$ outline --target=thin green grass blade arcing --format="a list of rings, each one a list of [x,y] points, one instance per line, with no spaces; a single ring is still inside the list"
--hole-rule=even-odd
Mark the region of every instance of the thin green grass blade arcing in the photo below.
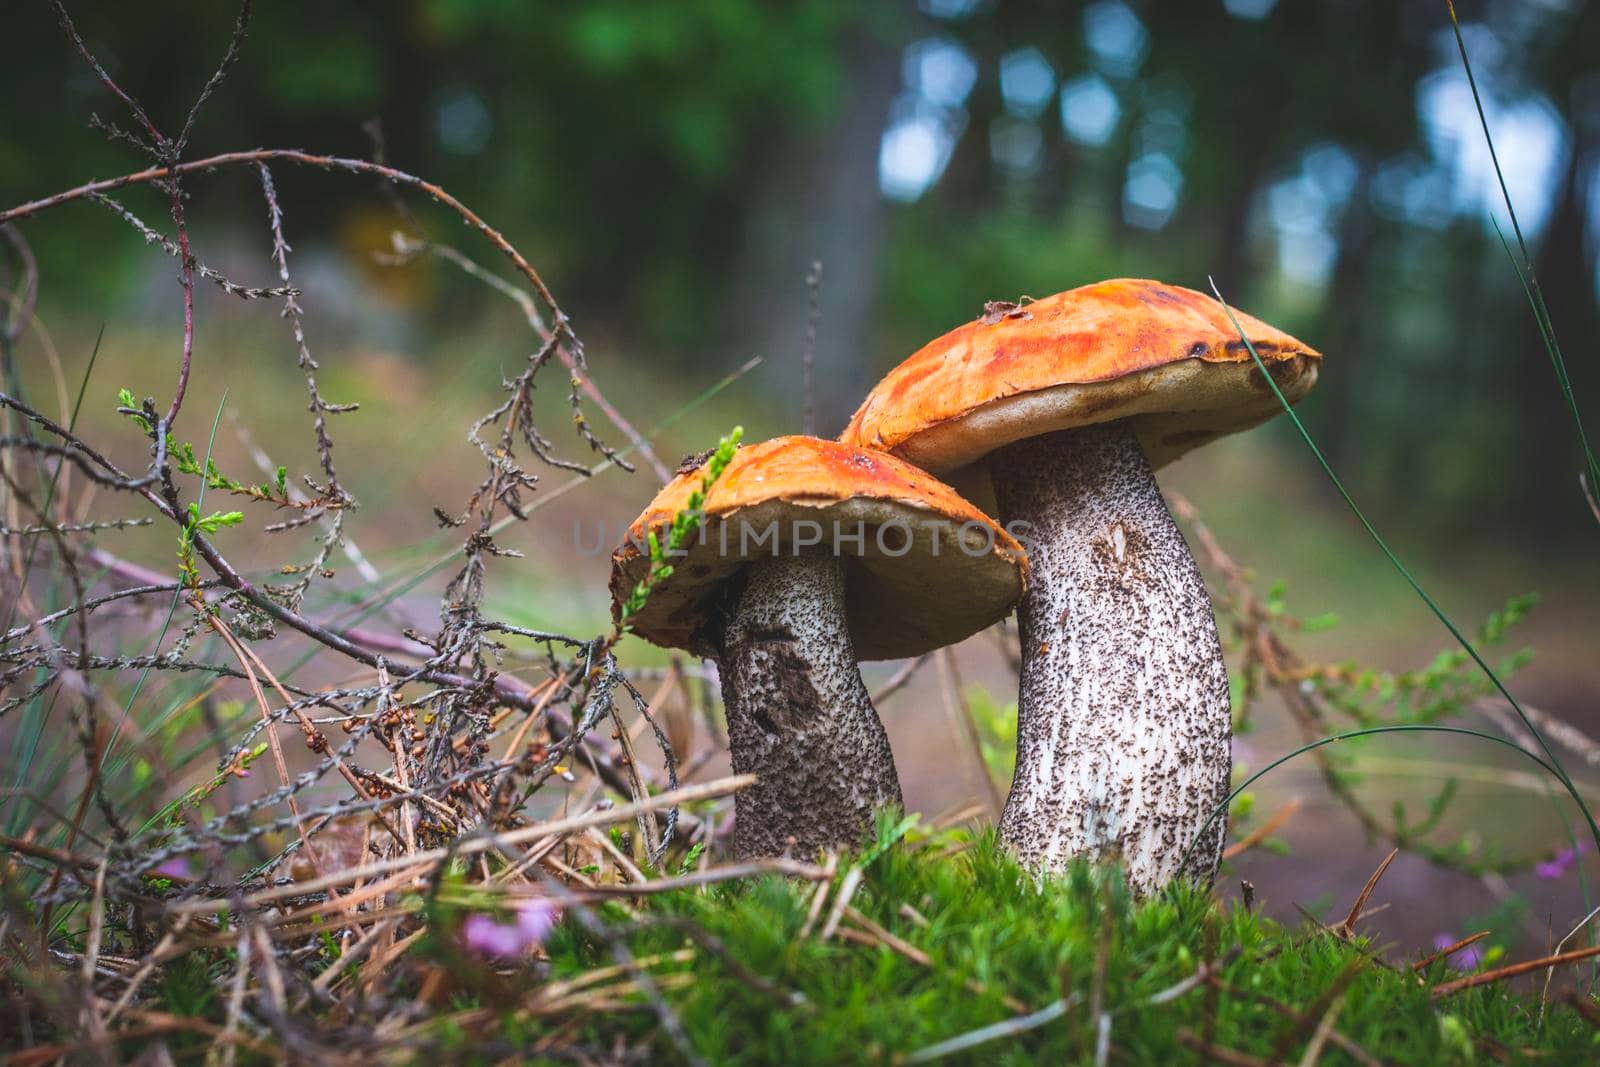
[[[1600,826],[1549,744],[1495,671],[1410,572],[1360,509],[1323,454],[1267,369],[1254,345],[1246,335],[1213,279],[1208,278],[1213,292],[1254,361],[1258,370],[1325,474],[1367,533],[1406,582],[1484,673],[1537,741],[1548,759],[1547,766],[1567,790],[1586,820],[1596,847],[1600,850]]]
[[[53,708],[55,697],[46,705],[37,697],[26,710],[18,733],[15,788],[21,789],[27,786],[36,756]],[[91,351],[68,423],[68,431],[75,431],[88,385],[93,373],[104,338],[106,326],[102,323]],[[57,467],[50,477],[44,497],[42,516],[46,523],[52,511],[56,490],[64,464]],[[8,832],[17,832],[28,806],[20,802],[11,806],[7,823]],[[24,582],[31,573],[36,551],[42,539],[31,542],[23,567]],[[14,623],[22,599],[18,597],[12,600],[3,630],[9,631]],[[66,631],[67,620],[63,620],[57,638]]]
[[[1278,767],[1306,753],[1327,745],[1368,736],[1393,733],[1441,733],[1468,736],[1494,742],[1521,754],[1558,779],[1566,782],[1565,777],[1555,766],[1504,737],[1464,727],[1414,723],[1374,726],[1327,736],[1309,742],[1271,761],[1230,791],[1226,798],[1215,807],[1186,850],[1184,862],[1195,843],[1203,839],[1211,826],[1222,813],[1226,812],[1234,801],[1258,780]],[[1583,800],[1573,791],[1574,799],[1582,806]]]
[[[1497,219],[1490,215],[1491,222],[1531,307],[1556,380],[1571,417],[1583,453],[1587,476],[1581,486],[1593,506],[1593,494],[1600,491],[1600,466],[1590,445],[1548,308],[1543,296],[1503,173],[1452,0],[1445,0],[1453,33],[1500,189],[1521,253],[1520,261],[1513,252]],[[1578,872],[1587,912],[1591,900],[1587,880],[1581,865]]]
[[[68,431],[75,431],[87,387],[97,361],[105,333],[106,326],[102,323],[91,352],[68,424]],[[47,483],[42,511],[44,522],[48,521],[61,471],[65,463],[57,466]],[[12,602],[8,611],[5,624],[0,631],[9,631],[14,624],[20,598]],[[35,549],[40,542],[36,539],[31,545],[22,570],[25,576],[31,572]]]
[[[1452,0],[1445,1],[1457,46],[1496,176],[1521,254],[1521,261],[1513,254],[1497,220],[1491,219],[1508,257],[1517,273],[1533,312],[1559,387],[1568,407],[1583,453],[1588,476],[1587,483],[1590,492],[1600,492],[1600,466],[1590,445],[1551,318],[1534,270],[1533,265],[1502,170]]]

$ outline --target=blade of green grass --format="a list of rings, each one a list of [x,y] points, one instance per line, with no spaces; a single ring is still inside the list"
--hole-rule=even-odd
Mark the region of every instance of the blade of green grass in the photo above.
[[[39,744],[54,708],[55,695],[45,704],[42,695],[31,702],[23,717],[18,733],[19,755],[15,785],[19,790],[30,775]],[[68,423],[68,431],[74,431],[80,414],[85,394],[101,349],[106,327],[103,323],[98,333],[85,369]],[[64,461],[52,474],[47,485],[41,516],[43,522],[48,523],[61,471],[64,466]],[[31,574],[36,550],[43,537],[31,541],[23,568],[23,582]],[[15,805],[8,820],[8,829],[15,831],[25,810],[23,804]],[[9,631],[14,623],[21,599],[20,595],[11,603],[3,630]],[[63,619],[56,635],[58,643],[70,619]]]
[[[1498,221],[1491,212],[1490,219],[1508,259],[1516,272],[1534,316],[1554,374],[1572,420],[1583,455],[1588,478],[1580,481],[1580,490],[1585,496],[1600,484],[1600,466],[1590,445],[1549,311],[1543,296],[1503,173],[1452,0],[1445,0],[1453,33],[1500,189],[1522,257],[1520,262],[1513,252]],[[1580,864],[1579,877],[1587,912],[1591,910],[1588,883]],[[1591,964],[1591,982],[1600,972],[1600,963]],[[1577,844],[1571,829],[1567,824],[1568,836]]]
[[[1597,849],[1600,850],[1600,826],[1546,740],[1498,675],[1405,566],[1361,510],[1334,471],[1266,367],[1254,345],[1246,335],[1213,279],[1208,278],[1213,292],[1254,361],[1257,368],[1327,477],[1371,538],[1398,572],[1484,673],[1515,712],[1549,759],[1549,765],[1578,805],[1586,820]]]
[[[69,432],[75,429],[87,387],[98,357],[106,327],[103,323],[98,333],[80,385],[75,404],[68,423]],[[55,492],[61,472],[65,465],[64,461],[56,467],[47,484],[41,518],[47,525]],[[24,579],[31,571],[35,548],[41,539],[37,538],[32,541],[23,569]],[[9,631],[13,626],[20,598],[10,606],[5,624],[0,631]]]

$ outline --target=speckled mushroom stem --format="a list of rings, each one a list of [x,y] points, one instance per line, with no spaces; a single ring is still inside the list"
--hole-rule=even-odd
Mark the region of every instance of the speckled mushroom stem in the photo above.
[[[794,855],[808,858],[824,848],[859,844],[871,829],[874,810],[903,802],[887,736],[862,680],[846,624],[844,563],[834,556],[806,555],[757,560],[747,568],[744,586],[725,625],[719,662],[734,772],[757,774],[759,782],[736,796],[735,853],[742,858],[780,855],[794,838]]]
[[[1231,721],[1227,678],[1212,608],[1196,564],[1161,495],[1137,438],[1125,423],[1111,423],[1039,436],[998,450],[989,461],[1001,519],[1025,541],[1031,561],[1030,583],[1018,608],[1022,652],[1016,773],[1000,826],[1001,838],[1027,865],[1059,872],[1073,856],[1120,858],[1132,888],[1141,895],[1156,891],[1183,873],[1210,884],[1220,863],[1224,819],[1217,819],[1180,869],[1182,857],[1229,788]]]

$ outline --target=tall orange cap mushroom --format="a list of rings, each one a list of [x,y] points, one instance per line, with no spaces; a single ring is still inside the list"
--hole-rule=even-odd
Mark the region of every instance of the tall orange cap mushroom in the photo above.
[[[1031,580],[1018,608],[1021,653],[1017,770],[1000,825],[1001,839],[1027,862],[1059,872],[1073,856],[1117,856],[1135,890],[1150,893],[1182,874],[1212,880],[1223,844],[1220,820],[1198,838],[1229,785],[1231,724],[1226,671],[1206,587],[1154,479],[1153,470],[1202,443],[1258,424],[1280,411],[1280,402],[1220,303],[1195,291],[1146,280],[1119,279],[1090,285],[1023,305],[990,304],[983,315],[933,341],[886,375],[862,404],[841,438],[852,445],[882,449],[949,477],[976,498],[992,482],[996,515],[1027,544]],[[1312,348],[1246,314],[1236,319],[1287,400],[1300,400],[1316,381],[1322,357]]]
[[[1158,468],[1205,442],[1257,425],[1278,413],[1279,404],[1218,301],[1197,291],[1148,280],[1115,278],[1024,304],[991,304],[986,314],[932,341],[888,373],[869,394],[840,438],[845,443],[889,452],[941,474],[972,463],[1000,446],[1044,433],[1127,418],[1152,466]],[[1314,387],[1322,357],[1316,350],[1253,317],[1236,311],[1236,318],[1287,399],[1296,402]]]

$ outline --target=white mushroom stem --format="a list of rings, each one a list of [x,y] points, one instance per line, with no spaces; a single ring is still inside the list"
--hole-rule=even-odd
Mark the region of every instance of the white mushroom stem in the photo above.
[[[747,567],[744,585],[725,623],[720,666],[734,773],[755,773],[758,783],[736,795],[735,851],[741,858],[779,855],[793,843],[794,855],[808,857],[825,848],[857,845],[870,833],[876,808],[901,805],[902,797],[887,737],[862,680],[846,623],[844,563],[834,556],[805,555],[758,560]]]
[[[1186,874],[1210,884],[1220,861],[1225,819],[1220,816],[1198,842],[1201,827],[1229,791],[1231,726],[1228,682],[1213,612],[1199,570],[1161,495],[1137,438],[1124,422],[1115,422],[1031,438],[993,453],[989,462],[1002,521],[1025,541],[1032,566],[1028,588],[1018,608],[1022,652],[1016,773],[1000,826],[1001,838],[1027,865],[1060,872],[1072,857],[1119,858],[1134,891],[1147,894]]]

